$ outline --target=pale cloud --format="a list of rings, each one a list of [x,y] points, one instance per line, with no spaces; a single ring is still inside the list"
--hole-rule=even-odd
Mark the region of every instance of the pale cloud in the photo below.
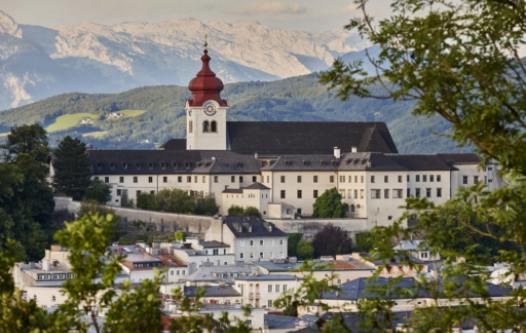
[[[298,3],[290,3],[286,1],[258,1],[250,4],[244,7],[240,12],[247,15],[259,15],[263,14],[278,15],[298,15],[306,13],[307,11],[306,7],[302,6]]]

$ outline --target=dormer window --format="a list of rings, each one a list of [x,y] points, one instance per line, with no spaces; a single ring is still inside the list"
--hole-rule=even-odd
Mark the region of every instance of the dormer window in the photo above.
[[[209,121],[204,121],[203,124],[203,133],[208,133],[210,130],[210,126]]]
[[[215,121],[211,121],[210,130],[211,132],[216,133],[217,131],[217,122]]]

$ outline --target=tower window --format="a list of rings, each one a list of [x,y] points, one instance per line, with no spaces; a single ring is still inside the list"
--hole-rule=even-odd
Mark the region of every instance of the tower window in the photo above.
[[[216,121],[212,121],[211,124],[211,132],[212,132],[216,133],[217,131],[217,125]]]
[[[203,132],[205,133],[209,132],[209,127],[210,125],[208,121],[204,121],[203,124]]]

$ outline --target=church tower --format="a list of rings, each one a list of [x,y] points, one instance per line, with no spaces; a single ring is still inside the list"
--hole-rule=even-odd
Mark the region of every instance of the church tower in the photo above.
[[[210,59],[208,53],[206,41],[203,54],[201,58],[202,62],[202,68],[190,82],[188,87],[193,96],[186,102],[186,116],[187,128],[186,146],[187,150],[227,150],[227,130],[226,125],[228,105],[226,100],[222,99],[220,94],[224,87],[222,82],[209,67]]]

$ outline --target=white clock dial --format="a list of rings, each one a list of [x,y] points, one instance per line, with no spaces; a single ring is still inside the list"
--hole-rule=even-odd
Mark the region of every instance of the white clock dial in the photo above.
[[[216,113],[216,109],[214,105],[210,104],[205,107],[205,113],[210,116],[214,115]]]

